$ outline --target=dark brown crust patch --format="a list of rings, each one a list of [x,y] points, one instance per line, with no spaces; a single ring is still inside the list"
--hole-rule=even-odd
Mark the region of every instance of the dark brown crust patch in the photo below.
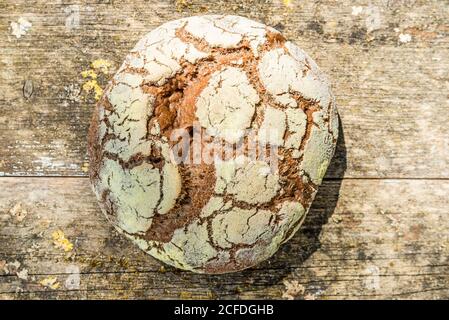
[[[182,181],[182,192],[173,208],[167,214],[156,214],[153,218],[150,229],[146,233],[144,238],[148,240],[168,243],[172,238],[175,230],[187,225],[198,216],[202,209],[207,203],[213,191],[215,183],[215,169],[213,165],[200,165],[192,166],[180,165],[178,168],[180,169]]]

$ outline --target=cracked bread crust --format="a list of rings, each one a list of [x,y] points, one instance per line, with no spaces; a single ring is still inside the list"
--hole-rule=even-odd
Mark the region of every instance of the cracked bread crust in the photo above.
[[[338,129],[337,108],[327,80],[309,56],[274,29],[242,17],[213,15],[193,17],[168,22],[145,35],[130,53],[106,89],[94,113],[89,131],[90,179],[102,210],[113,225],[150,255],[172,266],[201,273],[223,273],[241,270],[253,266],[274,254],[280,245],[292,237],[303,221],[334,153]],[[266,161],[251,159],[247,151],[242,153],[218,154],[218,161],[211,164],[176,163],[170,153],[175,143],[170,137],[180,128],[193,134],[195,123],[199,123],[203,133],[224,144],[242,140],[245,145],[258,142],[275,146],[278,158],[278,171],[272,172]],[[247,129],[258,131],[257,137],[244,136]],[[277,133],[274,137],[264,134],[267,130]]]

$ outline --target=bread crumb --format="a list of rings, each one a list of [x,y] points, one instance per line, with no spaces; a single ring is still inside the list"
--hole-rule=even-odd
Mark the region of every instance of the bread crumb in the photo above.
[[[94,92],[95,94],[95,100],[99,100],[103,93],[103,91],[96,80],[90,80],[83,84],[83,90],[87,93]]]
[[[58,96],[66,101],[63,102],[71,101],[69,102],[80,102],[80,91],[81,91],[80,87],[77,83],[73,83],[63,87],[64,90],[65,91]]]
[[[89,80],[83,84],[82,89],[88,94],[93,91],[95,95],[95,100],[99,100],[103,94],[103,90],[100,86],[97,80],[100,74],[105,74],[105,75],[109,74],[112,64],[110,61],[103,59],[97,59],[92,61],[90,69],[82,71],[81,74],[82,77]]]
[[[282,283],[284,283],[285,287],[286,290],[283,292],[282,297],[283,298],[290,300],[294,300],[294,298],[298,296],[303,294],[306,288],[302,285],[296,280],[290,281],[286,280]]]
[[[66,252],[73,250],[73,245],[65,236],[63,232],[64,231],[58,230],[52,233],[53,243],[55,246],[55,247],[63,249]]]
[[[20,17],[17,22],[11,22],[10,26],[11,26],[12,31],[11,33],[18,39],[25,35],[31,29],[32,25],[32,23],[22,17]]]
[[[26,99],[30,99],[34,91],[34,85],[32,80],[30,79],[28,79],[24,81],[24,84],[22,90],[23,97]]]
[[[405,34],[401,33],[400,35],[399,33],[399,42],[402,43],[407,43],[411,42],[412,38],[413,37],[409,34]]]
[[[352,15],[356,16],[362,13],[363,9],[363,7],[359,6],[353,6],[352,9]]]
[[[180,299],[192,299],[192,294],[191,292],[187,292],[184,291],[180,292],[180,296],[179,294]]]
[[[164,266],[160,266],[159,271],[159,272],[164,273],[166,272],[166,270]]]
[[[109,69],[112,65],[113,64],[109,61],[104,59],[95,59],[91,64],[92,68],[98,70],[103,73],[105,74],[109,74]]]
[[[288,7],[291,6],[293,1],[291,0],[283,0],[283,2],[284,6]]]
[[[176,0],[176,8],[178,12],[180,12],[185,8],[189,7],[190,5],[187,0]]]
[[[39,283],[43,286],[51,289],[54,290],[58,289],[60,287],[60,283],[58,282],[56,277],[52,277],[50,276],[40,281]]]

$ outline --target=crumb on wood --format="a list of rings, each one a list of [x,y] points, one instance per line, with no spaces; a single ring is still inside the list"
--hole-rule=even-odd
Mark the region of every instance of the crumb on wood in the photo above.
[[[311,294],[308,294],[304,295],[304,300],[316,300],[316,296]]]
[[[415,38],[419,38],[423,40],[424,41],[429,41],[435,39],[438,35],[438,33],[432,30],[425,30],[421,27],[411,27],[404,29],[403,33],[406,35],[410,35],[410,41],[411,41]]]
[[[352,15],[357,16],[362,13],[363,9],[363,7],[359,6],[352,6]]]
[[[92,68],[95,70],[97,70],[105,74],[109,74],[110,69],[112,65],[113,64],[109,61],[104,59],[95,59],[91,64]]]
[[[118,265],[123,268],[127,269],[129,266],[129,259],[125,257],[120,257],[119,262],[118,260]]]
[[[73,250],[73,245],[65,236],[62,230],[57,230],[52,233],[53,243],[55,247],[63,249],[66,252]]]
[[[38,244],[34,241],[33,240],[30,247],[26,249],[27,253],[31,254],[40,248],[40,245]]]
[[[95,100],[99,100],[103,94],[103,90],[99,84],[98,79],[100,75],[108,75],[113,64],[109,61],[104,59],[97,59],[91,62],[91,69],[84,70],[80,73],[82,77],[87,80],[82,86],[82,90],[87,94],[94,93]]]

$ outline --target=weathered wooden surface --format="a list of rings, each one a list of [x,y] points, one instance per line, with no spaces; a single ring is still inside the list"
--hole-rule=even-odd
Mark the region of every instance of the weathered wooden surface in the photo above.
[[[449,133],[449,5],[448,1],[390,0],[364,1],[207,1],[203,0],[177,1],[15,1],[5,0],[0,2],[0,146],[0,271],[0,298],[281,298],[295,279],[306,289],[297,298],[449,298]],[[305,224],[299,233],[269,261],[245,272],[222,276],[201,276],[165,267],[141,252],[109,227],[97,208],[86,178],[86,132],[95,98],[81,89],[88,79],[80,75],[97,59],[109,60],[112,65],[110,74],[99,74],[98,83],[103,86],[126,53],[144,33],[164,22],[178,17],[207,13],[226,13],[243,15],[276,27],[310,53],[332,80],[344,130],[333,165]],[[18,39],[12,35],[10,24],[23,16],[32,23],[31,29]],[[53,244],[52,233],[61,229],[74,247],[69,253]],[[59,288],[51,289],[39,282],[53,277]],[[79,269],[79,286],[65,282],[75,277]],[[11,264],[20,262],[18,269]]]
[[[3,200],[0,206],[2,225],[0,256],[9,261],[18,261],[28,270],[30,279],[26,282],[13,275],[0,276],[0,296],[4,298],[115,298],[119,297],[164,298],[176,298],[190,293],[195,297],[281,298],[284,288],[283,280],[298,280],[306,289],[305,293],[320,298],[374,298],[378,297],[399,298],[441,298],[449,296],[449,221],[447,217],[449,181],[396,180],[382,179],[366,180],[350,179],[342,181],[326,181],[301,231],[270,260],[248,271],[222,276],[197,275],[167,267],[164,273],[160,271],[161,264],[143,253],[128,241],[117,234],[105,222],[95,203],[87,179],[81,178],[2,178],[0,182],[0,195]],[[57,229],[63,230],[66,236],[75,246],[69,255],[53,245],[52,234]],[[69,265],[80,268],[80,289],[67,291],[64,284],[71,271]],[[18,202],[28,214],[22,222],[13,217],[8,218],[6,212]],[[62,286],[56,290],[46,290],[38,282],[54,274]]]

